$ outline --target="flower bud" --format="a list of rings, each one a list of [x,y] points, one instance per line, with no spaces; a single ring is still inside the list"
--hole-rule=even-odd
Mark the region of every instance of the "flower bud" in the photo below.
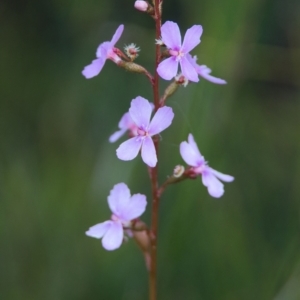
[[[138,0],[136,1],[135,2],[134,7],[138,10],[149,14],[149,15],[153,16],[155,13],[153,8],[152,5],[151,5],[146,1],[142,1]]]
[[[134,7],[138,10],[143,11],[141,12],[146,12],[148,8],[149,5],[148,4],[146,1],[135,1]]]

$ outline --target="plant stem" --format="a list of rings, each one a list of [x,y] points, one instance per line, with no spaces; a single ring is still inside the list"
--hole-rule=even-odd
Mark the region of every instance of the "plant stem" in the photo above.
[[[153,168],[149,168],[151,182],[153,202],[152,203],[152,212],[151,219],[150,238],[151,242],[150,257],[149,284],[149,300],[157,300],[157,243],[158,221],[159,198],[158,191],[158,164]],[[159,102],[159,79],[157,71],[157,67],[160,61],[160,45],[156,45],[155,50],[155,68],[153,90],[154,103],[155,107],[155,111],[157,111],[160,105]],[[155,23],[156,31],[155,38],[159,40],[161,33],[161,14],[159,9],[161,0],[155,0],[155,6],[154,4],[155,14]],[[159,139],[154,139],[154,143],[156,151],[158,157],[158,153]]]

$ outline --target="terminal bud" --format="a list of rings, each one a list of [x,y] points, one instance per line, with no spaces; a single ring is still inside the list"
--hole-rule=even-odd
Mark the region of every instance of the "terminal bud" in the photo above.
[[[154,13],[154,10],[152,6],[146,1],[136,0],[138,1],[135,1],[134,7],[138,10],[142,12],[145,12],[151,15],[155,14]]]

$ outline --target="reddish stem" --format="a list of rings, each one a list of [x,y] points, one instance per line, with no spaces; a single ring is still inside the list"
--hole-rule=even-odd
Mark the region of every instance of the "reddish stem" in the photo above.
[[[150,177],[151,181],[152,193],[153,200],[152,205],[151,226],[150,231],[151,246],[150,257],[149,286],[149,300],[157,300],[157,243],[158,221],[159,198],[158,191],[158,166],[153,168],[149,168]],[[158,74],[156,70],[160,61],[160,46],[156,44],[155,51],[155,69],[153,89],[154,102],[155,108],[156,112],[160,106],[159,101],[159,79]],[[156,31],[155,38],[159,40],[161,33],[161,16],[159,7],[161,0],[155,0],[155,4],[154,8],[155,12],[155,23]],[[157,156],[158,154],[159,139],[154,139],[154,143]]]

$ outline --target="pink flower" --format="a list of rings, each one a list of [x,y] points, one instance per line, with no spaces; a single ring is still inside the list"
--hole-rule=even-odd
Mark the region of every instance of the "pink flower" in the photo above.
[[[83,70],[82,73],[87,79],[91,78],[99,74],[103,67],[105,63],[106,59],[110,59],[116,63],[117,63],[121,60],[119,56],[115,53],[115,49],[114,47],[117,42],[119,39],[124,29],[124,25],[120,25],[113,36],[111,41],[104,42],[98,46],[98,48],[96,54],[97,59],[93,60],[91,64],[86,66]]]
[[[224,188],[223,184],[220,180],[226,182],[230,182],[234,180],[234,177],[219,172],[215,170],[208,166],[204,158],[201,154],[193,137],[190,133],[188,137],[188,142],[185,141],[180,144],[180,153],[183,159],[187,164],[191,166],[190,172],[194,175],[202,175],[202,182],[208,189],[209,194],[213,197],[218,198],[222,196],[224,192]]]
[[[107,250],[114,250],[120,247],[122,243],[124,237],[124,233],[123,226],[129,227],[131,220],[137,218],[143,214],[145,210],[147,204],[145,195],[139,194],[130,195],[130,191],[127,186],[127,185],[123,183],[119,183],[114,186],[110,193],[108,197],[108,202],[110,209],[113,213],[111,219],[107,221],[97,224],[91,227],[86,231],[86,235],[92,237],[99,239],[102,238],[102,243],[103,247]]]
[[[198,75],[211,82],[217,84],[225,84],[227,83],[225,80],[209,75],[211,73],[211,69],[204,65],[198,65],[196,61],[197,61],[197,57],[196,56],[192,57],[189,53],[187,56],[187,58],[191,64],[192,64],[196,71]]]
[[[132,119],[129,112],[126,112],[122,117],[120,121],[119,122],[118,127],[121,129],[113,133],[109,138],[109,142],[113,143],[114,142],[118,140],[122,135],[124,135],[127,130],[129,131],[129,136],[132,137],[136,136],[139,134],[137,132],[138,128],[137,126]],[[153,111],[154,107],[153,103],[150,103],[152,111]]]
[[[172,108],[166,106],[159,108],[150,122],[150,120],[152,109],[151,105],[149,101],[140,96],[139,96],[132,100],[131,105],[129,112],[131,118],[137,127],[137,135],[134,137],[122,143],[118,148],[116,152],[119,159],[127,161],[135,158],[140,150],[141,148],[141,155],[144,162],[150,167],[155,167],[157,162],[156,150],[152,138],[152,136],[157,134],[164,130],[171,125],[174,115]]]
[[[182,44],[181,41],[181,36],[179,28],[177,24],[170,21],[166,21],[161,28],[161,34],[163,42],[167,47],[171,56],[160,63],[157,69],[158,74],[165,80],[169,80],[173,78],[177,75],[178,67],[178,63],[180,63],[181,69],[182,74],[189,80],[195,82],[199,81],[197,72],[187,57],[188,53],[197,46],[200,42],[200,38],[202,34],[203,30],[201,25],[195,25],[188,29],[186,33]]]

